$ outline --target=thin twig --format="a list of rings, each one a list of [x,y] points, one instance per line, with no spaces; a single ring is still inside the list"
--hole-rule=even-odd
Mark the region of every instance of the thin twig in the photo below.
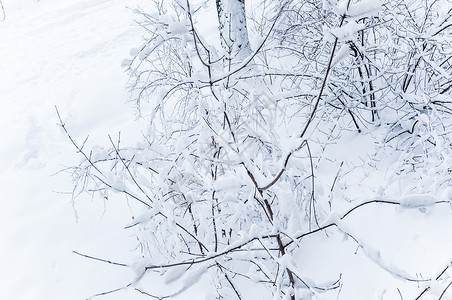
[[[452,285],[452,281],[451,281],[444,290],[438,300],[441,300],[445,294],[448,288]]]
[[[81,153],[85,158],[91,165],[92,167],[102,175],[102,173],[94,164],[90,159],[85,153],[77,144],[73,139],[66,128],[65,124],[62,120],[57,107],[55,104],[55,109],[60,122],[59,126],[60,125],[68,137],[79,153]]]
[[[5,10],[3,6],[2,1],[0,1],[0,5],[2,10],[3,16],[3,17],[1,21],[4,21],[6,19],[6,15]]]
[[[121,263],[111,261],[95,257],[80,253],[81,252],[73,251],[74,254],[87,258],[94,260],[95,260],[110,264],[125,267],[129,267],[129,265]]]
[[[300,138],[303,138],[313,120],[322,96],[325,87],[327,82],[328,76],[332,66],[332,63],[336,49],[338,41],[338,38],[336,37],[334,42],[329,61],[324,78],[322,84],[321,88],[318,95],[315,105],[301,134],[300,133]],[[347,15],[343,15],[341,18],[340,25],[339,23],[339,28],[341,27]]]
[[[170,296],[157,296],[153,295],[141,290],[142,289],[136,288],[134,289],[144,295],[160,300],[167,299],[165,298],[170,298]]]
[[[110,135],[108,135],[110,141],[116,154],[123,165],[127,171],[130,177],[134,183],[137,187],[150,202],[153,203],[152,199],[149,196],[143,189],[140,184],[136,181],[135,177],[133,176],[128,165],[126,165],[125,161],[122,157],[120,153],[118,148],[115,145]],[[118,147],[119,145],[119,140],[118,142]]]
[[[123,290],[127,289],[128,287],[132,285],[132,283],[130,283],[125,286],[112,290],[96,294],[87,299],[87,300],[92,299],[96,297],[102,296],[110,294]]]

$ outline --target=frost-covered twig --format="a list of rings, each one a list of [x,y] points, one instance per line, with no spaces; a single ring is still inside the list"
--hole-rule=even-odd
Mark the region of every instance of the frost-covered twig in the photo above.
[[[125,161],[122,157],[119,151],[119,138],[118,141],[118,147],[116,147],[110,135],[108,135],[108,137],[115,152],[117,156],[127,171],[130,177],[136,186],[149,201],[152,205],[153,201],[142,187],[136,180],[132,173],[131,173],[130,169],[128,165],[126,165]],[[132,162],[133,161],[133,157],[130,161]]]
[[[115,187],[111,184],[107,182],[102,172],[91,159],[83,150],[81,147],[79,147],[70,134],[61,118],[58,110],[56,106],[55,105],[56,112],[60,122],[59,125],[64,131],[71,142],[77,150],[77,152],[81,154],[85,159],[99,174],[99,175],[95,174],[91,174],[91,177],[92,176],[98,180],[105,186],[109,188],[125,194],[136,200],[141,203],[148,207],[150,207],[150,205],[135,195],[134,195],[130,192],[124,189],[119,189]]]
[[[62,120],[60,114],[56,105],[55,104],[55,108],[59,121],[59,125],[64,131],[68,137],[71,142],[77,150],[77,151],[83,155],[87,162],[89,162],[92,167],[102,175],[102,173],[97,167],[85,153],[83,150],[83,147],[79,147],[67,130],[65,124]],[[85,141],[83,144],[87,141],[85,139]]]
[[[312,109],[311,113],[300,135],[299,136],[300,138],[304,138],[304,136],[313,120],[320,102],[322,95],[323,97],[323,92],[327,82],[329,73],[330,73],[332,66],[332,64],[336,49],[338,42],[338,37],[335,37],[335,38],[328,63],[326,70],[326,72],[323,79],[322,84],[313,108]],[[338,28],[341,28],[343,24],[346,17],[345,13],[341,18]],[[350,3],[350,1],[347,2]]]

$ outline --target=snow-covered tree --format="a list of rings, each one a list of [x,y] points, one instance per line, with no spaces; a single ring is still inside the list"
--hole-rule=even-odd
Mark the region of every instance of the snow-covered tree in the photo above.
[[[425,193],[432,185],[421,181],[424,174],[434,171],[443,175],[433,188],[439,189],[450,186],[452,178],[446,155],[450,153],[451,67],[451,9],[445,1],[413,1],[401,7],[396,1],[292,1],[261,1],[253,10],[252,17],[247,19],[244,0],[217,0],[215,5],[186,0],[157,1],[153,11],[136,10],[146,35],[143,45],[131,51],[131,58],[122,63],[130,75],[130,90],[140,117],[146,121],[142,142],[135,146],[124,146],[112,138],[110,147],[98,147],[88,152],[78,147],[85,160],[74,169],[75,191],[118,192],[133,200],[141,212],[127,228],[134,231],[139,240],[142,257],[134,265],[138,275],[134,284],[155,271],[167,282],[181,281],[177,291],[155,298],[180,294],[204,274],[210,275],[218,299],[254,299],[257,292],[265,299],[299,299],[320,298],[335,292],[341,284],[339,277],[326,278],[324,284],[307,279],[297,260],[302,238],[338,231],[352,238],[377,265],[397,277],[409,281],[417,280],[391,266],[345,224],[344,220],[358,208],[377,203],[418,208],[449,201],[426,197],[386,201],[384,189],[393,190],[396,180],[369,183],[370,194],[380,196],[379,200],[361,197],[350,202],[350,190],[356,193],[355,186],[346,183],[379,171],[385,156],[397,156],[393,174],[405,174],[411,181],[399,193]],[[322,184],[325,162],[333,159],[335,148],[350,134],[368,136],[375,155],[360,168],[340,164],[339,171],[326,170],[337,175],[326,193]]]

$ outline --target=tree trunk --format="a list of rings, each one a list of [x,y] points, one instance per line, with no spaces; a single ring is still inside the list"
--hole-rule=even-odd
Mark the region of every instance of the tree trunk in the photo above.
[[[226,53],[226,59],[229,66],[240,63],[251,54],[251,51],[246,23],[245,0],[216,0],[216,4],[219,23],[219,29],[221,44]]]

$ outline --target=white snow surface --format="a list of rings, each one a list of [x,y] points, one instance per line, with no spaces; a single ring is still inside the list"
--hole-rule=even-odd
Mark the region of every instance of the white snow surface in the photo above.
[[[133,110],[127,102],[127,94],[124,89],[128,77],[121,68],[121,61],[128,57],[130,49],[139,45],[141,32],[134,24],[132,13],[127,7],[145,6],[147,1],[131,0],[42,0],[38,2],[30,0],[2,0],[6,13],[6,21],[0,23],[0,142],[0,229],[0,299],[34,300],[49,299],[85,299],[99,293],[119,288],[134,280],[136,275],[133,269],[115,266],[81,257],[72,252],[76,251],[127,264],[135,254],[136,238],[122,228],[132,222],[133,212],[126,203],[112,195],[103,201],[82,196],[73,204],[68,193],[73,189],[68,175],[53,175],[65,167],[77,164],[79,159],[72,145],[57,124],[56,105],[74,138],[80,142],[90,133],[89,144],[106,143],[108,134],[116,135],[118,131],[133,132]],[[384,269],[403,270],[403,275],[412,278],[434,278],[450,263],[452,250],[450,231],[452,227],[452,214],[447,205],[432,205],[436,195],[415,195],[403,198],[405,208],[401,209],[393,206],[370,205],[341,221],[341,229],[353,228],[352,235],[361,242],[366,249],[360,249],[350,237],[341,238],[336,229],[329,229],[333,235],[317,234],[301,240],[300,246],[290,261],[294,261],[298,272],[320,287],[324,281],[333,282],[341,277],[341,287],[338,299],[401,299],[414,299],[423,289],[423,285],[415,282],[404,282]],[[149,299],[130,288],[102,297],[102,299]],[[333,33],[343,39],[352,39],[359,26],[351,24]],[[339,165],[332,163],[329,174],[316,174],[327,183],[332,183]],[[349,149],[337,147],[337,163]],[[198,288],[198,293],[192,299],[200,299],[200,291],[212,295],[212,291]],[[204,278],[201,270],[187,280]],[[156,293],[165,293],[165,287],[155,286]],[[447,189],[442,197],[449,200],[451,193]],[[441,281],[438,289],[440,293],[447,283]],[[153,281],[148,278],[139,285],[149,284]],[[74,207],[79,218],[76,223]],[[420,211],[419,206],[429,206]],[[264,299],[256,293],[256,299]],[[188,299],[186,294],[179,299]]]
[[[110,197],[109,204],[113,209],[104,212],[103,203],[82,196],[75,205],[80,219],[76,224],[70,196],[59,192],[70,192],[72,188],[68,175],[53,175],[63,168],[78,163],[79,158],[57,124],[56,105],[75,138],[81,142],[88,133],[93,133],[92,142],[99,142],[98,137],[105,139],[107,133],[116,134],[132,111],[126,103],[124,88],[127,78],[120,66],[121,60],[127,56],[131,47],[140,41],[139,31],[133,24],[132,13],[126,6],[135,7],[139,1],[95,0],[40,0],[3,0],[7,20],[0,22],[0,104],[0,199],[2,206],[0,213],[0,299],[85,299],[97,293],[122,286],[135,275],[133,271],[85,259],[72,253],[73,250],[92,254],[109,253],[110,260],[125,261],[134,245],[122,228],[126,220],[117,211],[128,209],[126,203],[114,202],[114,197]],[[116,294],[109,299],[124,299],[124,294]]]

